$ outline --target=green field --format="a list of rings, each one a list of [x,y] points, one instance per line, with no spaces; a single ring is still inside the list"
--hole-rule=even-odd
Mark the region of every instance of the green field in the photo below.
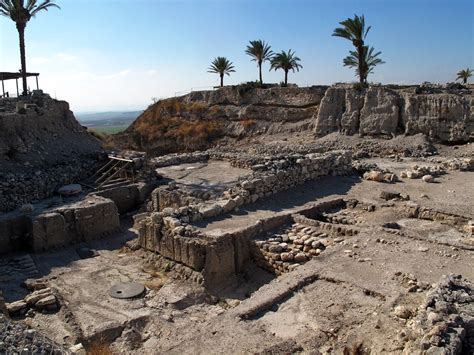
[[[112,126],[94,127],[89,128],[89,129],[100,133],[109,134],[115,134],[123,131],[129,126],[127,125],[120,125],[118,126]]]

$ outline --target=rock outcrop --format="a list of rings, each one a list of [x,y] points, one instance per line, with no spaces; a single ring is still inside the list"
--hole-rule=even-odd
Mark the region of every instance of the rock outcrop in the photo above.
[[[212,91],[193,92],[184,96],[162,100],[150,106],[124,133],[116,135],[112,141],[118,146],[160,154],[206,149],[223,139],[239,139],[254,135],[297,132],[309,130],[313,128],[319,105],[327,87],[316,86],[304,88],[288,87],[274,87],[263,89],[244,86],[234,86]]]
[[[352,85],[316,86],[303,88],[287,87],[256,88],[250,85],[243,85],[222,88],[214,91],[193,92],[184,96],[162,100],[150,106],[125,132],[114,137],[112,142],[121,147],[161,154],[207,149],[214,145],[253,136],[309,131],[320,137],[337,131],[348,135],[359,134],[367,136],[377,136],[392,137],[399,134],[414,135],[422,133],[439,142],[467,142],[474,137],[474,112],[471,107],[474,97],[468,89],[439,88],[429,91],[419,87],[375,86],[364,89],[356,89]]]
[[[391,137],[398,134],[413,135],[422,133],[437,141],[444,142],[466,142],[473,138],[474,132],[474,112],[471,108],[474,98],[472,94],[446,92],[442,93],[423,94],[411,89],[394,89],[383,87],[372,87],[362,90],[342,86],[329,88],[321,102],[314,131],[319,137],[334,132],[340,132],[351,135],[358,134],[372,136],[386,136]]]

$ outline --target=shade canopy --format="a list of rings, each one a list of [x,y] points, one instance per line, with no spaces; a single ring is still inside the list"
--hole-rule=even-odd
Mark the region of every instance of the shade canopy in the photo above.
[[[22,73],[18,72],[0,72],[0,80],[2,81],[7,80],[11,80],[18,79],[22,78]],[[37,73],[26,73],[26,77],[37,77],[41,74]]]

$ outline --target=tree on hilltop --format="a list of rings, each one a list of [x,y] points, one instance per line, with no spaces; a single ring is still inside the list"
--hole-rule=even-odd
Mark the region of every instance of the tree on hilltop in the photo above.
[[[208,68],[208,72],[211,73],[215,73],[219,74],[220,78],[220,86],[223,87],[223,80],[224,74],[229,75],[230,75],[231,72],[235,72],[234,68],[233,63],[228,60],[227,58],[223,57],[217,57],[211,62],[211,66]]]
[[[270,45],[261,40],[255,40],[248,43],[250,43],[245,51],[246,54],[252,57],[252,61],[256,61],[259,69],[259,77],[260,85],[263,85],[262,72],[262,66],[263,62],[268,61],[270,62],[273,55]]]
[[[381,59],[377,57],[382,53],[380,52],[374,53],[374,48],[372,47],[364,46],[363,49],[362,62],[362,66],[359,62],[359,54],[355,51],[350,51],[350,55],[344,58],[343,62],[344,66],[356,68],[356,74],[360,78],[364,78],[363,84],[366,84],[368,74],[372,73],[375,66],[386,63]]]
[[[290,49],[288,52],[282,51],[274,55],[271,60],[271,66],[270,70],[274,70],[281,69],[285,72],[284,82],[285,87],[287,84],[288,73],[290,69],[294,72],[299,70],[303,66],[298,63],[302,60],[294,54],[296,53]]]
[[[471,69],[467,68],[467,69],[460,70],[457,74],[457,76],[456,80],[462,80],[463,84],[466,85],[468,81],[468,79],[472,76],[474,71]]]
[[[21,63],[22,84],[23,88],[23,95],[27,95],[27,80],[25,42],[25,30],[27,24],[31,18],[41,11],[48,11],[48,9],[54,7],[60,9],[58,5],[54,3],[54,0],[45,0],[38,4],[38,0],[27,0],[25,5],[25,0],[0,0],[0,14],[11,19],[11,20],[15,22],[19,35],[19,39]]]
[[[354,18],[349,18],[339,23],[343,27],[336,28],[333,33],[332,36],[344,38],[352,42],[357,51],[350,51],[350,55],[343,60],[344,66],[356,67],[356,73],[359,77],[359,81],[362,85],[367,83],[367,75],[372,72],[373,69],[376,65],[385,63],[381,59],[377,58],[381,52],[373,54],[373,48],[365,45],[365,40],[368,33],[371,28],[371,25],[366,28],[364,15],[360,16],[354,14]]]

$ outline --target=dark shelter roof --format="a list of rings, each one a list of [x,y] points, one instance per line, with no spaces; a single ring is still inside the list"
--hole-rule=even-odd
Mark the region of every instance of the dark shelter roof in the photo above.
[[[19,72],[0,72],[0,80],[5,80],[20,79],[22,76],[23,75]],[[29,77],[35,77],[39,76],[39,73],[26,73],[26,76]]]

